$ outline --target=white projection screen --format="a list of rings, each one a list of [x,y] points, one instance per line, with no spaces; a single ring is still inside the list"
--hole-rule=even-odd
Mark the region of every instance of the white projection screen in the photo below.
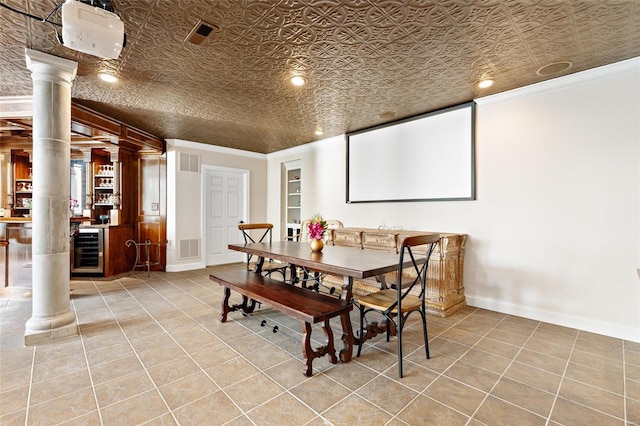
[[[351,203],[417,201],[474,200],[475,196],[475,101],[409,118],[404,120],[347,134],[347,158],[346,201]]]

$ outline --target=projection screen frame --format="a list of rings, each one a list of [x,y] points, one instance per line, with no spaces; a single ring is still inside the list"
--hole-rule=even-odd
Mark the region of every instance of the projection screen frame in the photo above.
[[[347,133],[346,138],[346,204],[365,203],[383,203],[406,202],[445,201],[472,201],[476,199],[475,165],[476,103],[473,101],[468,102],[420,114],[414,116],[352,132]],[[453,196],[429,197],[427,193],[422,196],[407,198],[376,198],[360,200],[352,200],[350,196],[350,180],[351,182],[350,159],[351,152],[350,145],[350,138],[357,135],[407,123],[419,120],[437,116],[460,110],[466,108],[470,109],[470,121],[466,123],[469,127],[469,152],[470,160],[468,166],[469,179],[468,196]],[[389,146],[395,141],[389,141]]]

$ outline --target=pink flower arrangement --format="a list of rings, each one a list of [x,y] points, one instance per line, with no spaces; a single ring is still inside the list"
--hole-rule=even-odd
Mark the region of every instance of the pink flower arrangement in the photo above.
[[[322,240],[325,232],[327,228],[327,224],[321,215],[317,213],[311,217],[310,223],[308,227],[309,233],[309,239],[315,239]]]
[[[70,209],[74,209],[75,210],[78,206],[79,208],[79,202],[77,199],[71,198],[70,197],[69,202]]]

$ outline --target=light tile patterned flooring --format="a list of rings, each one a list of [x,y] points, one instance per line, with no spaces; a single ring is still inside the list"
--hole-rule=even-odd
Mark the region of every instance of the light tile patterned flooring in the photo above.
[[[396,341],[387,342],[379,335],[351,363],[331,365],[325,357],[315,360],[313,378],[303,377],[300,323],[263,306],[252,318],[233,312],[228,323],[219,322],[222,289],[207,278],[216,268],[181,273],[140,273],[115,280],[72,280],[72,303],[80,328],[79,336],[33,347],[23,347],[24,324],[31,314],[31,301],[0,295],[0,425],[131,425],[136,424],[165,425],[323,425],[429,425],[636,425],[640,424],[640,344],[470,307],[447,318],[428,317],[431,359],[425,360],[421,332],[415,323],[405,333],[405,378],[397,379]],[[323,338],[322,330],[314,328],[314,337]],[[338,321],[332,325],[339,334]],[[281,330],[273,334],[274,324]]]

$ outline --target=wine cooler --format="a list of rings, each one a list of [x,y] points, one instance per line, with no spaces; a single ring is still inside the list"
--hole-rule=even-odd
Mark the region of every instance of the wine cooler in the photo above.
[[[84,274],[98,276],[104,276],[103,237],[103,229],[95,228],[80,228],[77,234],[73,238],[72,255],[73,262],[71,270],[72,274]]]

